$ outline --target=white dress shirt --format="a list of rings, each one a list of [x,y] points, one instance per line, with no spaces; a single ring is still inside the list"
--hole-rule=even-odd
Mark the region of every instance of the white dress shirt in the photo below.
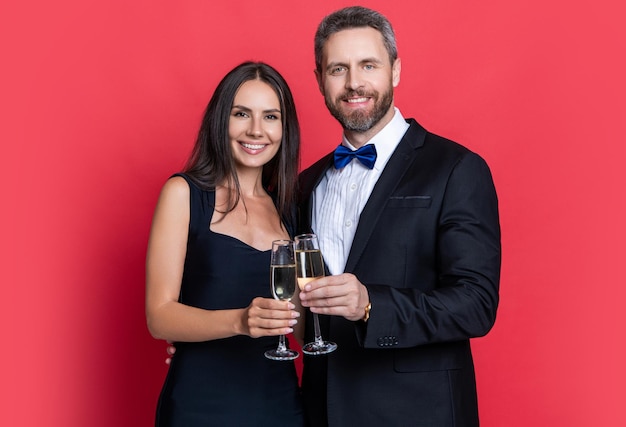
[[[343,274],[362,210],[366,204],[376,183],[393,152],[409,127],[399,110],[395,107],[395,114],[391,121],[367,143],[376,145],[377,158],[373,169],[369,169],[362,165],[357,159],[353,159],[347,166],[339,170],[333,167],[329,168],[313,193],[312,229],[318,236],[321,251],[331,274]],[[356,149],[347,140],[344,134],[342,144],[352,150]]]

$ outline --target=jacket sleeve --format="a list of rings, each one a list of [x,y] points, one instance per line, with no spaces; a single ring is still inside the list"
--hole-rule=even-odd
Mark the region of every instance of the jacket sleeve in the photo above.
[[[368,323],[356,322],[357,337],[361,346],[368,348],[394,347],[400,348],[462,340],[485,335],[494,325],[499,299],[499,287],[501,256],[500,229],[498,214],[498,201],[491,174],[487,165],[478,155],[470,152],[458,160],[449,172],[439,204],[439,211],[434,224],[433,253],[428,254],[433,269],[431,283],[427,285],[420,283],[422,277],[409,278],[413,283],[400,285],[388,283],[374,284],[366,283],[372,305]]]

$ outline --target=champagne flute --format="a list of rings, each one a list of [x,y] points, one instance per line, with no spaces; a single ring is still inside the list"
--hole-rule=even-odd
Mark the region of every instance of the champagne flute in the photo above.
[[[296,267],[294,251],[294,242],[290,240],[277,240],[272,242],[270,269],[271,288],[274,299],[285,301],[290,301],[295,292],[296,286]],[[299,356],[299,352],[286,348],[285,335],[280,335],[278,347],[275,349],[266,351],[264,356],[270,359],[282,361],[287,360],[294,360]]]
[[[297,281],[301,291],[307,283],[325,275],[324,268],[324,264],[317,237],[315,234],[304,234],[295,237],[297,263]],[[310,355],[320,355],[329,353],[337,349],[337,345],[333,342],[323,340],[321,335],[318,316],[316,313],[312,313],[314,324],[314,341],[306,344],[302,347],[304,353]]]

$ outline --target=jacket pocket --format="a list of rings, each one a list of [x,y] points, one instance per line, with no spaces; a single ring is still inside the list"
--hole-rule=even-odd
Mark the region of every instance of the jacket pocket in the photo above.
[[[431,196],[420,196],[417,195],[413,196],[391,196],[388,200],[388,207],[393,208],[428,208],[431,206],[432,200]]]

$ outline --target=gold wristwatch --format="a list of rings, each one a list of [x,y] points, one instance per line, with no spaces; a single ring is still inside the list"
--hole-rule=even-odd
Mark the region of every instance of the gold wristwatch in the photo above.
[[[371,307],[372,305],[370,301],[365,307],[365,313],[363,318],[363,322],[367,322],[370,316]]]

